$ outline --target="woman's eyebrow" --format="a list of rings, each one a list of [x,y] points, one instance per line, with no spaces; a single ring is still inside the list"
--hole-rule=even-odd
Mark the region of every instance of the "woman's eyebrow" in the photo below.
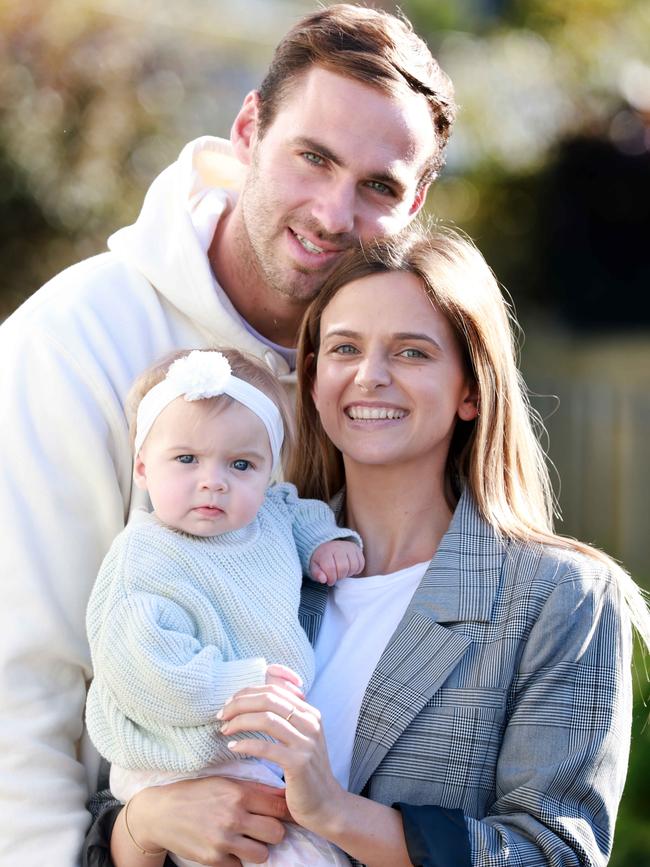
[[[425,333],[413,332],[397,332],[389,335],[391,339],[401,341],[422,341],[427,343],[434,347],[437,351],[442,352],[443,350],[439,342],[429,335]],[[363,335],[361,333],[352,330],[335,328],[326,332],[324,337],[343,337],[353,339],[361,339]]]
[[[360,338],[361,334],[355,331],[346,329],[339,329],[337,328],[326,331],[324,336],[328,337],[335,336],[353,338]]]
[[[426,333],[406,332],[398,332],[392,335],[394,339],[401,340],[410,340],[423,341],[428,343],[441,352],[442,348],[438,341]]]

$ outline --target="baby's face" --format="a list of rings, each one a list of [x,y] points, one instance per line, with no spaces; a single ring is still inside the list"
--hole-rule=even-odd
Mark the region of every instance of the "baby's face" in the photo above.
[[[207,537],[238,529],[251,522],[262,504],[272,469],[272,455],[267,431],[259,417],[238,402],[214,404],[205,400],[189,402],[180,396],[168,405],[156,419],[135,461],[134,477],[137,485],[148,491],[156,516],[165,524],[193,535]]]

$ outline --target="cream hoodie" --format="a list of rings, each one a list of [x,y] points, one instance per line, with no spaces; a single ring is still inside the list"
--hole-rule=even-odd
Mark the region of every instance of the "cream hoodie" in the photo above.
[[[263,358],[272,369],[291,380],[286,362],[249,333],[212,276],[206,253],[220,215],[233,204],[230,197],[241,181],[242,169],[225,141],[206,137],[186,145],[178,160],[153,182],[136,223],[109,238],[109,252],[72,266],[45,285],[0,327],[0,432],[3,456],[0,483],[0,517],[3,530],[0,639],[0,865],[74,867],[89,819],[84,807],[88,785],[95,785],[96,757],[83,733],[83,710],[91,669],[84,622],[87,600],[102,558],[133,508],[144,503],[132,485],[131,458],[123,400],[134,378],[161,355],[178,347],[235,346]]]

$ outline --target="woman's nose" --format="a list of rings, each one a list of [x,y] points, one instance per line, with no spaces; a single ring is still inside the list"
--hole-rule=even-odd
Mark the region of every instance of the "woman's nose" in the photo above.
[[[382,359],[367,357],[360,362],[355,378],[355,384],[362,389],[367,391],[390,384],[391,379],[388,367]]]

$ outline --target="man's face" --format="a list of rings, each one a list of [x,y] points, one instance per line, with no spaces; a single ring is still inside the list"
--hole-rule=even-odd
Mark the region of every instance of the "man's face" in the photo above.
[[[249,259],[257,275],[273,292],[304,303],[314,296],[345,250],[375,238],[392,235],[403,229],[421,207],[427,190],[418,183],[435,147],[434,131],[426,98],[405,89],[398,99],[376,89],[319,67],[312,67],[292,84],[264,136],[260,139],[255,128],[248,141],[234,143],[239,156],[250,163],[245,185],[233,216],[238,222],[238,255]],[[254,103],[249,102],[248,109],[256,115]]]

